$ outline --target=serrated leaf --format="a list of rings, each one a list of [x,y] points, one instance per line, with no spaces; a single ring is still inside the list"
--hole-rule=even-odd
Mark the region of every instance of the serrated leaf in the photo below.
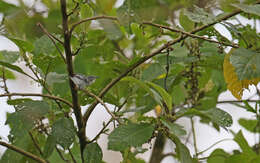
[[[21,49],[26,52],[32,52],[34,48],[34,46],[29,42],[22,40],[14,38],[8,37],[8,39],[9,39],[13,42]]]
[[[3,57],[3,59],[0,59],[0,60],[4,60],[3,61],[11,64],[17,61],[19,57],[19,52],[13,51],[9,51],[3,50],[5,51],[0,51],[0,53]]]
[[[233,50],[232,50],[227,54],[226,54],[224,59],[223,68],[224,78],[227,84],[227,88],[230,90],[234,97],[235,97],[240,100],[243,94],[243,90],[249,88],[247,87],[251,84],[257,85],[257,84],[260,80],[260,78],[256,78],[249,80],[245,79],[243,80],[239,80],[237,75],[235,71],[235,67],[230,63],[230,56]]]
[[[239,80],[249,79],[249,80],[260,77],[260,53],[255,52],[247,49],[241,48],[233,50],[233,51],[230,57],[230,62],[234,67]]]
[[[34,121],[40,118],[46,114],[47,114],[50,108],[49,107],[48,103],[44,101],[40,101],[34,100],[36,101],[30,100],[21,100],[20,102],[16,101],[16,107],[17,111],[8,115],[7,117],[6,124],[9,124],[11,127],[11,134],[18,138],[25,135],[34,125]]]
[[[170,133],[175,135],[177,136],[181,136],[186,135],[186,130],[185,132],[184,127],[176,123],[173,123],[163,119],[161,120],[163,124],[163,125],[167,127],[168,128]]]
[[[36,40],[34,44],[34,48],[33,53],[36,55],[43,55],[52,56],[52,55],[56,48],[55,47],[51,40],[45,35],[41,37]]]
[[[243,4],[233,4],[231,5],[239,9],[240,9],[245,12],[247,13],[254,14],[260,16],[260,4],[249,5]]]
[[[163,88],[158,85],[155,84],[151,82],[145,82],[148,84],[159,93],[162,98],[166,104],[169,110],[172,110],[172,98]]]
[[[194,22],[206,24],[209,24],[215,21],[216,21],[216,17],[213,14],[205,12],[203,9],[196,6],[194,6],[194,11],[192,12],[185,10],[184,15],[185,15],[191,20]]]
[[[209,110],[206,112],[206,116],[207,114],[215,124],[216,122],[216,124],[225,128],[226,127],[230,127],[232,124],[233,123],[232,116],[228,113],[220,109],[216,108],[213,108]]]
[[[102,163],[102,160],[103,154],[101,149],[97,143],[90,143],[92,144],[87,144],[85,148],[83,153],[84,161],[87,163]]]
[[[145,143],[149,139],[150,139],[154,130],[154,125],[145,123],[137,124],[129,123],[131,124],[123,125],[119,126],[119,127],[112,131],[108,138],[109,142],[108,143],[108,149],[110,149],[116,151],[122,151],[126,148],[132,146],[136,147],[141,145]]]
[[[61,118],[54,123],[52,127],[52,131],[51,135],[56,138],[56,143],[60,145],[65,149],[68,149],[73,142],[74,142],[76,133],[76,128],[75,130],[74,124],[72,119],[65,118]]]
[[[243,134],[241,130],[236,134],[234,135],[235,137],[234,136],[234,141],[238,144],[243,152],[244,153],[248,156],[254,157],[255,155],[256,157],[256,154],[253,150],[249,145]]]

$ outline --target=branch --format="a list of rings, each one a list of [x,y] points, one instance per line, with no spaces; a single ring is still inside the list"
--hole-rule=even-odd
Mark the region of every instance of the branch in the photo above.
[[[0,141],[0,145],[7,147],[9,149],[19,153],[36,161],[42,163],[47,163],[49,162],[29,152],[25,151],[22,149],[16,146],[6,143],[2,141]]]
[[[55,41],[55,40],[62,44],[63,46],[63,42],[51,34],[45,29],[41,23],[37,23],[37,24],[41,29],[49,38],[53,43],[58,51],[64,62],[66,63],[66,60],[61,51],[57,45]]]
[[[114,119],[110,119],[103,127],[99,132],[93,139],[88,142],[89,143],[91,143],[98,139],[101,134],[105,132],[104,131],[107,127],[113,120]]]
[[[62,19],[62,23],[64,40],[64,44],[63,44],[65,51],[66,56],[66,60],[67,70],[69,78],[69,82],[71,93],[72,99],[73,109],[76,119],[78,130],[79,144],[80,142],[81,158],[84,163],[83,153],[86,142],[85,128],[85,124],[83,121],[82,112],[81,114],[81,109],[78,102],[78,95],[77,91],[76,86],[70,78],[71,77],[74,75],[73,65],[72,58],[72,54],[70,41],[71,37],[71,33],[68,26],[68,18],[66,4],[66,0],[60,0],[61,9]]]
[[[98,97],[102,98],[112,87],[130,72],[136,68],[140,65],[148,60],[153,57],[159,54],[170,46],[175,44],[187,38],[189,36],[184,34],[184,35],[181,36],[163,45],[162,47],[150,54],[145,56],[139,60],[134,64],[131,66],[124,72],[119,76],[113,80],[108,84],[107,84],[105,88],[103,88],[98,96]],[[203,25],[191,31],[190,34],[193,34],[205,29],[220,22],[236,15],[242,12],[241,10],[235,10],[235,11],[221,18],[220,18],[214,22],[207,25]],[[98,101],[95,101],[88,109],[86,113],[84,114],[83,119],[83,120],[85,124],[87,120],[97,104],[98,104]],[[260,3],[260,0],[258,0],[258,2],[256,3]]]
[[[102,99],[101,99],[97,96],[86,89],[82,89],[83,92],[88,95],[94,98],[105,107],[106,110],[111,116],[115,121],[116,119],[119,124],[120,124],[120,122],[116,116],[111,112],[103,101]]]
[[[66,104],[71,107],[73,107],[73,105],[68,101],[62,98],[55,96],[53,96],[45,94],[29,93],[7,93],[5,94],[0,94],[0,97],[4,97],[8,96],[6,97],[13,96],[36,96],[45,97],[51,99],[60,101]]]
[[[103,15],[104,16],[97,16],[93,17],[80,20],[80,21],[73,24],[72,25],[70,30],[70,34],[72,34],[73,30],[79,25],[85,22],[87,22],[93,20],[104,19],[119,20],[115,17],[111,16],[107,16]]]
[[[190,37],[195,38],[201,39],[209,42],[216,43],[222,45],[229,46],[234,48],[238,48],[240,47],[236,44],[231,44],[223,42],[221,42],[207,38],[207,37],[197,35],[187,32],[177,29],[162,25],[158,24],[156,24],[149,22],[143,22],[143,24],[149,25],[162,29],[160,28],[166,29],[170,31],[179,33],[184,34]]]

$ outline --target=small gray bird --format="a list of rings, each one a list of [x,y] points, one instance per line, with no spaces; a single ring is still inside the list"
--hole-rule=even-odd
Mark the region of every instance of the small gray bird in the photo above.
[[[99,77],[95,76],[87,76],[80,74],[76,74],[72,77],[70,77],[71,79],[74,83],[79,89],[84,89],[85,87],[90,85],[95,82],[95,80]]]

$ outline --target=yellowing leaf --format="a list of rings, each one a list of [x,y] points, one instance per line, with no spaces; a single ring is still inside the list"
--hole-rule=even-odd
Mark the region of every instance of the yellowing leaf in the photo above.
[[[229,90],[230,90],[234,97],[235,97],[240,100],[243,94],[243,90],[248,88],[249,85],[257,85],[257,84],[260,80],[260,78],[254,78],[250,80],[244,79],[246,80],[239,80],[237,74],[236,74],[234,66],[230,63],[230,56],[232,52],[232,50],[227,54],[225,56],[223,66],[224,77],[227,84],[228,91]]]

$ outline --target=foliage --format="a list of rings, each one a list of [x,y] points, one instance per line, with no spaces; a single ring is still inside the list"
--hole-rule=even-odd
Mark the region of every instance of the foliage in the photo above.
[[[163,154],[163,148],[167,138],[175,144],[174,153],[168,154],[183,163],[194,163],[204,159],[211,163],[221,162],[235,163],[259,162],[259,141],[252,148],[248,143],[241,130],[237,133],[231,131],[234,136],[233,141],[237,143],[241,151],[228,152],[223,149],[216,149],[206,158],[200,155],[206,151],[198,152],[196,148],[196,142],[192,148],[183,142],[189,135],[189,131],[176,121],[185,117],[191,119],[193,127],[193,117],[198,117],[200,122],[213,127],[219,131],[221,127],[228,131],[233,122],[232,115],[218,107],[217,103],[227,103],[234,104],[255,115],[252,119],[239,118],[238,123],[251,133],[259,134],[260,115],[260,102],[248,99],[241,101],[218,101],[218,96],[229,89],[236,99],[241,100],[244,90],[248,89],[249,85],[257,85],[260,79],[260,38],[255,26],[244,25],[239,22],[236,24],[226,19],[236,19],[235,14],[254,21],[259,21],[260,1],[245,0],[243,4],[236,0],[213,0],[203,1],[181,0],[177,1],[167,0],[124,0],[121,6],[117,6],[117,0],[47,0],[35,1],[31,7],[19,0],[19,5],[14,5],[4,1],[0,1],[0,12],[3,16],[0,26],[0,34],[8,39],[18,47],[20,51],[0,51],[0,63],[1,87],[4,93],[0,97],[8,97],[7,105],[12,105],[15,111],[7,114],[6,124],[10,126],[9,145],[0,140],[0,144],[8,148],[1,158],[0,162],[84,162],[88,163],[103,162],[103,152],[98,143],[100,134],[108,134],[108,150],[118,151],[122,154],[123,162],[144,163],[142,159],[138,158],[137,154],[148,151],[141,146],[155,139],[155,143],[149,163],[157,163],[163,160],[168,155]],[[111,117],[100,132],[91,140],[86,137],[86,128],[93,111],[100,102]],[[7,82],[15,79],[15,72],[26,76],[43,88],[41,94],[27,93],[10,93]],[[233,36],[230,41],[213,26],[218,23],[222,24]],[[14,98],[14,96],[41,96],[42,100],[33,100],[29,98]],[[21,68],[19,63],[23,63],[32,73],[28,73]],[[107,127],[112,121],[115,125],[113,131],[108,131]],[[107,107],[107,103],[114,105],[116,109],[112,112]],[[156,111],[156,116],[146,116],[149,111]],[[88,105],[87,111],[83,114],[80,107]],[[255,102],[255,107],[250,106],[248,102]],[[194,140],[196,140],[194,130],[192,129]],[[237,44],[233,43],[236,39]]]

